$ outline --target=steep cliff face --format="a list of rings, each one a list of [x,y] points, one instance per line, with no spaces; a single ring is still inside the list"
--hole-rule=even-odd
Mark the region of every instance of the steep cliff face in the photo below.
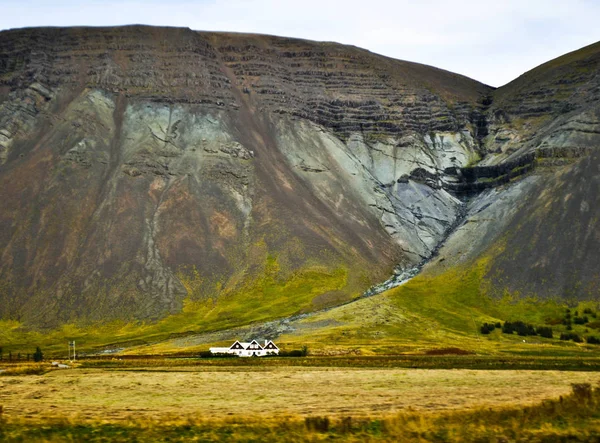
[[[487,117],[488,133],[484,141],[488,152],[492,154],[487,161],[496,163],[505,159],[518,157],[525,152],[537,149],[546,150],[546,155],[551,156],[555,153],[560,157],[577,156],[577,151],[587,147],[594,147],[600,145],[600,79],[598,75],[600,67],[600,43],[596,43],[548,62],[530,71],[494,92],[490,97],[490,104]]]
[[[485,155],[477,167],[462,171],[461,183],[453,186],[472,191],[464,221],[440,251],[440,257],[426,268],[433,272],[440,272],[458,265],[464,265],[484,257],[490,266],[486,275],[486,291],[499,296],[506,292],[523,297],[575,300],[597,300],[600,293],[598,264],[600,260],[598,217],[599,171],[598,156],[600,144],[600,44],[596,43],[542,65],[494,92],[490,97],[486,117],[489,133],[483,141]]]
[[[50,326],[71,320],[154,319],[182,310],[183,300],[213,298],[216,304],[257,284],[267,274],[281,283],[307,272],[327,277],[343,271],[345,281],[309,298],[298,308],[308,310],[347,300],[389,274],[394,265],[409,267],[430,255],[458,214],[461,203],[444,188],[440,175],[447,168],[464,166],[480,158],[476,127],[489,88],[472,80],[430,67],[388,59],[357,48],[275,37],[194,32],[188,29],[133,27],[113,28],[27,29],[0,33],[0,317],[17,319],[34,326]]]
[[[593,263],[597,263],[597,156],[589,154],[600,146],[599,73],[600,48],[597,44],[545,64],[497,91],[459,75],[426,66],[386,58],[355,47],[268,36],[197,32],[185,29],[132,26],[117,28],[24,29],[0,33],[0,318],[19,320],[30,326],[51,326],[75,320],[156,319],[182,311],[185,301],[210,300],[214,309],[227,305],[228,324],[244,321],[289,315],[345,302],[390,275],[393,267],[412,268],[443,246],[427,269],[435,272],[490,256],[489,281],[494,290],[549,296],[592,297],[597,277]]]

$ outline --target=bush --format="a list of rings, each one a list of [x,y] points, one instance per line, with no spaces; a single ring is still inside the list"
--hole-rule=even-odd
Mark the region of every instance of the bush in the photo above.
[[[551,327],[547,327],[541,326],[536,328],[536,332],[542,337],[547,338],[553,338],[553,331]]]
[[[519,336],[533,336],[537,335],[536,329],[533,325],[525,323],[521,321],[517,321],[513,322],[505,322],[502,328],[502,332],[508,334],[512,334],[516,331]]]
[[[593,336],[589,336],[586,338],[586,342],[589,344],[596,344],[596,345],[600,344],[600,338]]]
[[[323,433],[328,433],[329,429],[330,422],[328,417],[305,417],[305,425],[308,431],[315,431]]]
[[[574,333],[561,333],[560,338],[560,340],[564,340],[566,341],[571,340],[577,343],[581,343],[583,341],[581,337],[578,334]]]
[[[290,351],[280,351],[278,355],[277,354],[273,354],[273,356],[278,357],[276,356],[283,357],[301,357],[305,356],[305,355],[302,350],[292,350]]]
[[[308,354],[308,348],[305,344],[301,349],[297,350],[299,349],[288,351],[282,351],[280,350],[279,354],[272,354],[273,357],[306,357]]]
[[[513,334],[514,330],[513,326],[511,322],[505,322],[503,326],[502,327],[502,332],[506,334]]]
[[[41,347],[36,347],[36,350],[34,354],[33,353],[33,358],[35,362],[41,362],[43,359],[43,354],[40,348]]]
[[[486,335],[491,333],[492,332],[493,332],[497,325],[493,324],[484,323],[481,327],[480,329],[481,333],[482,334]]]
[[[574,383],[570,386],[572,386],[573,395],[576,399],[581,400],[588,400],[592,398],[592,388],[590,383]]]
[[[579,317],[576,316],[573,320],[573,323],[581,325],[589,322],[589,320],[587,316]]]

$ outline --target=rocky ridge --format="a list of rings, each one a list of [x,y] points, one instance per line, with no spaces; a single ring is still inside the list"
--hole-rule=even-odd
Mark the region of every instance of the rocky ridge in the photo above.
[[[278,257],[281,280],[310,269],[348,269],[347,286],[318,296],[305,309],[317,309],[346,301],[387,276],[395,266],[398,274],[419,268],[442,248],[453,247],[465,210],[511,189],[509,201],[517,204],[530,190],[514,179],[531,176],[536,166],[570,168],[573,160],[597,146],[597,52],[594,47],[543,70],[542,83],[534,72],[497,91],[470,79],[435,68],[386,58],[355,47],[268,36],[197,32],[187,29],[134,26],[115,28],[43,28],[0,32],[0,288],[0,316],[43,327],[80,319],[156,319],[182,310],[184,298],[220,300],[262,275],[269,257]],[[491,243],[501,233],[501,225],[477,250]],[[554,87],[561,78],[571,79],[562,91]],[[567,93],[567,107],[555,105]]]

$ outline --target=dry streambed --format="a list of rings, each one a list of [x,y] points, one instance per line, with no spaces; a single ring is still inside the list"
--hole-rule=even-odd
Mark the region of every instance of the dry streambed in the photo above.
[[[0,401],[6,418],[22,418],[31,419],[68,416],[83,419],[162,419],[190,416],[209,419],[237,416],[300,416],[313,415],[342,416],[380,416],[407,409],[436,411],[484,406],[505,406],[532,403],[570,393],[572,383],[588,382],[594,384],[600,382],[600,373],[555,371],[519,371],[316,368],[277,367],[273,368],[197,368],[193,370],[143,371],[88,369],[56,371],[40,376],[5,376],[0,378]]]

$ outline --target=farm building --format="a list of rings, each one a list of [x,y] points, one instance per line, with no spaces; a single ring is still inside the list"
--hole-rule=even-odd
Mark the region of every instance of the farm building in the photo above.
[[[250,342],[242,342],[236,341],[229,347],[211,347],[209,351],[213,354],[231,354],[243,357],[264,356],[272,354],[279,355],[279,349],[271,340],[265,340],[264,346],[261,346],[255,339]]]

